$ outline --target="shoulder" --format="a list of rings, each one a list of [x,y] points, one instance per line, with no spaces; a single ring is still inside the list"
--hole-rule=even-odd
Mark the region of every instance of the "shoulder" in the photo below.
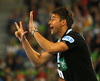
[[[78,43],[86,41],[85,40],[83,36],[79,33],[74,31],[72,31],[69,33],[64,35],[61,40],[64,41],[71,43]]]
[[[81,36],[81,34],[77,32],[73,31],[72,31],[69,33],[65,35],[76,36]]]
[[[83,41],[84,37],[79,33],[74,31],[69,32],[71,33],[66,34],[66,36],[69,36],[73,38],[74,39],[80,39],[81,40],[82,39]]]
[[[69,41],[71,43],[73,43],[75,40],[76,39],[82,36],[77,32],[71,31],[71,32],[67,34],[67,32],[62,38],[62,40]]]

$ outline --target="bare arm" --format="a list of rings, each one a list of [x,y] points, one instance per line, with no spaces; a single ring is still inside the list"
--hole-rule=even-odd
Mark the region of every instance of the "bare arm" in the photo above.
[[[53,58],[53,55],[51,55],[47,52],[45,52],[41,54],[37,53],[39,52],[34,51],[34,49],[32,49],[32,48],[28,41],[24,35],[26,35],[24,34],[28,32],[25,31],[25,33],[22,27],[22,23],[20,21],[20,28],[16,22],[15,23],[16,27],[18,31],[15,32],[16,37],[21,41],[25,51],[28,57],[32,62],[32,63],[36,66],[42,65],[42,64],[47,62],[48,61],[52,58]]]
[[[62,42],[58,42],[54,43],[50,41],[49,41],[46,39],[41,35],[37,32],[35,32],[34,35],[35,38],[41,47],[47,51],[47,52],[52,53],[62,52],[63,51],[68,50],[68,46],[64,43]]]
[[[28,57],[35,66],[38,66],[43,64],[50,60],[52,60],[50,59],[55,57],[47,52],[43,52],[45,53],[40,54],[32,49],[31,45],[29,43],[25,37],[23,38],[26,40],[22,41],[22,44]]]

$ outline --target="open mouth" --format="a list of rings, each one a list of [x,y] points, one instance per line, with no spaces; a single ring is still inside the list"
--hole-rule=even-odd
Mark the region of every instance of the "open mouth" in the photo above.
[[[50,28],[51,30],[55,28],[54,27],[50,25]]]
[[[52,33],[54,28],[52,25],[51,26],[50,24],[50,29]]]

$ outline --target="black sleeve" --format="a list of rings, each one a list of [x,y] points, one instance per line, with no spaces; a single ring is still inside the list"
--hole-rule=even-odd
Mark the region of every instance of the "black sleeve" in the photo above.
[[[77,46],[77,42],[75,37],[72,35],[68,35],[64,36],[61,40],[63,42],[70,48],[68,49],[71,49]]]

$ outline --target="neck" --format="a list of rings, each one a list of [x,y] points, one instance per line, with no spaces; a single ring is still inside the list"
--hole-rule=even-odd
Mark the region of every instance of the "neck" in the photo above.
[[[57,34],[58,38],[61,39],[61,38],[64,34],[68,28],[66,27],[62,27],[61,31]]]

